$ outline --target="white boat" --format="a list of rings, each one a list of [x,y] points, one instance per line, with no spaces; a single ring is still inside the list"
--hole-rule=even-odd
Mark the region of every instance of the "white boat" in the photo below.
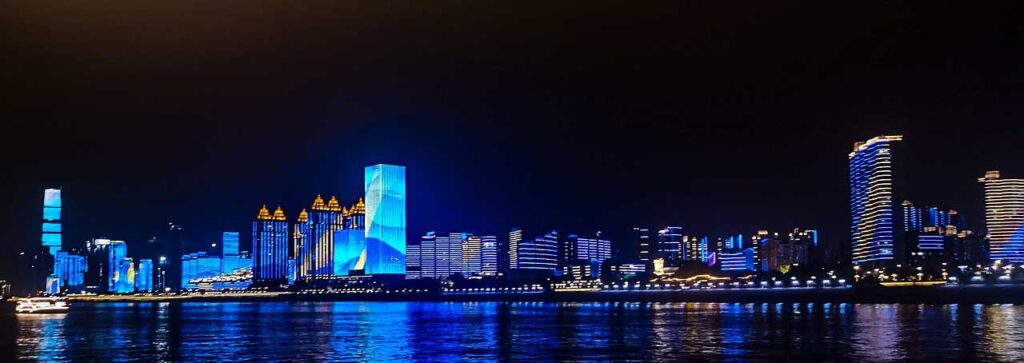
[[[70,306],[64,298],[54,297],[35,297],[33,298],[22,298],[17,301],[16,312],[20,314],[41,314],[64,313],[68,311]]]

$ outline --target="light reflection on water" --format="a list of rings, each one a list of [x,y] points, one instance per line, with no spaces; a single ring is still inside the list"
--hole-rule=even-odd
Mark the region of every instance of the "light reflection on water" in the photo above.
[[[65,316],[0,316],[0,326],[16,345],[16,358],[49,361],[72,360],[114,361],[135,360],[258,360],[323,361],[466,360],[473,361],[516,360],[633,360],[638,361],[692,359],[743,360],[814,359],[840,360],[971,359],[1010,361],[1024,359],[1024,306],[990,305],[767,304],[701,303],[368,303],[348,302],[328,303],[267,302],[261,303],[130,303],[78,304]]]

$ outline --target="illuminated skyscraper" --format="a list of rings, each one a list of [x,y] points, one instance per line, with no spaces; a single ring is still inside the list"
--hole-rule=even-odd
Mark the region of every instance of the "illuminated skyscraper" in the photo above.
[[[327,203],[318,194],[313,202],[309,216],[308,254],[302,258],[305,264],[308,259],[308,264],[301,269],[305,270],[305,275],[314,280],[332,278],[335,274],[334,262],[335,258],[334,245],[335,232],[344,230],[344,218],[340,204],[333,195]]]
[[[51,256],[56,256],[57,251],[61,249],[62,242],[61,213],[62,206],[61,189],[45,189],[44,194],[42,231],[41,241],[43,246],[47,248]]]
[[[522,240],[522,230],[517,227],[511,230],[509,234],[508,253],[509,269],[518,269],[518,247]]]
[[[293,255],[295,259],[296,278],[300,281],[307,281],[313,260],[311,251],[309,213],[303,208],[298,215],[296,222],[293,227],[292,234],[292,239]]]
[[[461,272],[466,276],[479,274],[481,271],[481,261],[482,263],[481,246],[482,242],[479,236],[471,235],[464,239],[461,244],[462,264]]]
[[[684,255],[684,247],[682,242],[683,238],[681,227],[666,227],[666,228],[658,231],[658,245],[657,247],[658,257],[664,258],[666,261],[670,261],[671,265],[678,266],[679,263]]]
[[[221,274],[221,258],[209,255],[204,251],[183,255],[182,258],[182,278],[181,285],[183,289],[193,289],[200,288],[197,281],[200,279],[216,277]]]
[[[464,243],[471,237],[468,233],[450,233],[446,236],[437,234],[432,231],[422,236],[417,248],[410,250],[409,258],[414,268],[407,271],[406,278],[428,278],[445,279],[456,273],[464,273],[463,250]]]
[[[572,233],[563,241],[561,254],[562,260],[560,264],[564,276],[573,276],[578,279],[589,278],[596,278],[601,270],[603,263],[611,257],[611,243],[609,240],[600,238],[602,233],[598,232],[595,238],[584,238]]]
[[[135,281],[135,287],[137,292],[149,292],[153,290],[153,264],[151,259],[141,259],[139,262],[139,267],[136,272]]]
[[[639,260],[641,264],[643,264],[649,268],[654,256],[654,248],[652,244],[650,229],[647,228],[633,227],[633,241],[636,245]]]
[[[123,294],[132,293],[135,291],[135,272],[133,259],[127,257],[117,261],[117,265],[113,293]]]
[[[990,259],[995,260],[1000,260],[1004,263],[1010,263],[1019,264],[1024,263],[1024,179],[1002,179],[999,171],[989,171],[978,181],[984,184],[985,194],[986,227],[990,248]]]
[[[369,275],[382,274],[405,274],[406,230],[406,171],[404,166],[379,164],[365,167],[364,180],[366,199],[366,254],[365,273]]]
[[[59,288],[74,292],[80,291],[84,286],[85,275],[88,269],[86,258],[83,256],[73,254],[63,251],[58,251],[55,257],[54,270],[54,274],[58,279]]]
[[[894,187],[892,143],[902,140],[902,136],[879,136],[863,142],[857,142],[849,156],[849,163],[851,194],[851,214],[852,260],[855,265],[878,262],[888,262],[893,260]]]
[[[231,256],[239,254],[239,232],[222,232],[222,239],[221,243],[222,247],[222,252],[221,256]]]
[[[498,272],[498,264],[497,260],[498,252],[498,241],[497,236],[490,235],[492,236],[481,236],[481,269],[480,274],[487,276],[495,276]]]
[[[118,283],[124,278],[119,272],[121,261],[127,257],[127,247],[125,241],[109,241],[107,248],[108,252],[107,265],[108,276],[107,281],[107,292],[117,292]]]
[[[532,239],[524,240],[519,243],[517,255],[518,259],[518,269],[527,270],[557,270],[559,258],[558,255],[559,245],[558,232],[552,231],[542,236]]]
[[[344,229],[335,232],[334,241],[334,260],[333,264],[334,270],[334,275],[339,276],[349,275],[352,271],[359,270],[364,270],[366,255],[366,244],[365,231],[361,229]]]
[[[260,210],[253,224],[252,242],[253,274],[253,284],[272,285],[287,282],[287,274],[288,246],[289,241],[288,224],[283,211],[278,207],[272,216],[265,205]]]

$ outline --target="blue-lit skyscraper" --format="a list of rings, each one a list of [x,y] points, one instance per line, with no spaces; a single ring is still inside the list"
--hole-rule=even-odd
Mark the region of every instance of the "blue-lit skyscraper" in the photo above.
[[[278,207],[272,216],[265,205],[260,210],[253,224],[252,242],[253,276],[253,283],[267,286],[286,283],[287,277],[288,245],[289,241],[288,224],[283,211]]]
[[[62,242],[61,231],[62,233],[61,222],[61,210],[62,206],[61,193],[61,189],[45,189],[44,193],[43,212],[42,234],[41,238],[42,246],[47,247],[51,256],[56,256],[57,251],[61,249]]]
[[[995,260],[1000,260],[1004,263],[1024,264],[1024,179],[1005,179],[1001,178],[999,171],[989,171],[978,181],[984,184],[985,194],[986,228],[990,246],[990,259]]]
[[[349,275],[351,271],[364,269],[362,262],[365,261],[366,244],[365,231],[360,229],[342,229],[344,230],[335,231],[333,239],[334,246],[333,251],[334,255],[333,260],[334,275],[339,276]]]
[[[133,259],[127,257],[117,261],[117,266],[113,292],[120,294],[125,294],[134,292],[135,288],[135,272]]]
[[[377,274],[405,274],[406,222],[406,167],[386,164],[379,164],[365,167],[364,180],[366,199],[366,224],[365,228],[366,244],[366,254],[365,273],[370,275]]]
[[[222,256],[230,256],[239,254],[239,232],[222,232]]]
[[[107,277],[107,292],[117,292],[118,282],[125,278],[119,272],[119,267],[123,259],[127,257],[127,244],[123,241],[110,241],[107,248],[108,254],[107,263],[106,267],[108,272]]]
[[[153,264],[151,259],[141,259],[139,262],[135,278],[135,287],[137,292],[151,292],[153,289]]]
[[[892,143],[902,140],[902,136],[879,136],[864,142],[859,142],[854,145],[854,150],[849,155],[849,163],[851,198],[851,214],[852,260],[855,265],[877,262],[888,262],[893,260],[894,185],[892,147]]]
[[[499,270],[498,263],[498,241],[497,236],[491,235],[489,236],[481,236],[481,275],[488,276],[496,276]]]

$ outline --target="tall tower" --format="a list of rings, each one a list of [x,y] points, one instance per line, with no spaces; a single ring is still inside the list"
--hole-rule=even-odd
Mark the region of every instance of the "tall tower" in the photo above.
[[[366,240],[366,250],[365,273],[369,275],[380,274],[405,274],[406,232],[406,172],[404,166],[378,164],[364,168],[364,177],[366,208],[365,234]]]
[[[41,238],[42,246],[47,248],[50,256],[56,256],[57,251],[61,249],[62,242],[61,231],[62,233],[61,216],[62,203],[61,196],[61,189],[46,189],[44,192],[42,234]]]
[[[306,274],[313,280],[330,278],[334,276],[334,244],[335,232],[344,229],[344,217],[341,206],[337,199],[333,195],[327,203],[318,194],[313,202],[309,216],[308,258],[310,262],[308,266],[305,266]],[[308,259],[304,255],[303,260]]]
[[[902,136],[888,136],[882,135],[863,142],[857,142],[849,156],[850,187],[852,254],[852,262],[856,265],[871,263],[884,263],[893,261],[894,225],[894,186],[892,148],[892,143],[902,140]]]
[[[508,268],[511,270],[518,269],[518,248],[522,240],[522,229],[516,227],[511,230],[509,234],[508,253]]]
[[[995,260],[1000,260],[1004,263],[1024,264],[1024,179],[1002,179],[999,171],[987,171],[984,177],[978,180],[984,184],[985,196],[986,228],[990,246],[990,259]]]
[[[292,235],[293,242],[292,245],[294,250],[293,255],[295,259],[297,280],[306,281],[312,262],[311,255],[309,250],[310,246],[310,234],[309,213],[303,208],[299,214],[293,228]]]
[[[260,210],[253,224],[252,245],[253,271],[253,282],[257,285],[269,286],[287,281],[287,265],[289,236],[287,219],[279,206],[272,215],[264,205]]]

